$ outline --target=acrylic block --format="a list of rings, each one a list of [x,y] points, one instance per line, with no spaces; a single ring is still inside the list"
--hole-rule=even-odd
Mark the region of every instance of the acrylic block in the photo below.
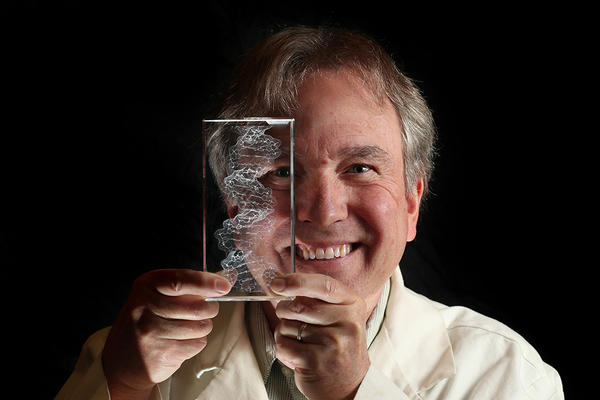
[[[233,286],[228,296],[206,299],[216,301],[278,300],[285,299],[270,290],[270,283],[274,277],[295,272],[294,151],[294,120],[277,118],[246,118],[242,119],[203,120],[203,258],[203,270],[221,274],[229,279]]]

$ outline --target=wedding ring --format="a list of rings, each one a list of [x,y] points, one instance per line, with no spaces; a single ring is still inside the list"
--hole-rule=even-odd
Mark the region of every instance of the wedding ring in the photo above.
[[[302,323],[299,328],[298,331],[297,335],[296,337],[297,341],[302,342],[302,334],[304,330],[308,325],[307,323]]]

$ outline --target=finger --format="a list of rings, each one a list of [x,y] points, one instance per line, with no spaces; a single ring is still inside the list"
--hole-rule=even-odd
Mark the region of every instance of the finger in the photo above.
[[[150,334],[157,338],[164,339],[186,340],[195,339],[199,339],[207,336],[211,332],[213,325],[211,319],[197,320],[173,320],[163,318],[151,313],[147,313],[140,321],[138,325],[141,335]]]
[[[289,296],[303,296],[320,299],[326,302],[337,304],[346,304],[354,302],[358,295],[342,283],[326,275],[318,274],[294,273],[273,279],[271,283],[271,289],[278,294]]]
[[[304,343],[317,343],[316,339],[318,335],[314,335],[319,328],[314,327],[310,324],[304,322],[293,320],[281,319],[275,333],[291,338]]]
[[[296,341],[302,344],[317,344],[329,349],[335,348],[339,349],[343,344],[347,342],[346,338],[350,336],[353,332],[335,327],[308,324],[299,321],[282,319],[275,332],[275,336],[280,335]]]
[[[221,296],[229,292],[231,286],[227,278],[220,276],[216,274],[188,269],[168,269],[152,271],[150,276],[151,284],[159,293],[169,296],[196,295],[206,297]]]
[[[231,286],[235,285],[236,282],[238,277],[238,273],[237,269],[233,268],[228,268],[230,269],[225,269],[220,271],[216,273],[217,275],[222,276],[227,279]]]
[[[171,339],[165,340],[167,352],[170,352],[169,356],[174,359],[178,359],[183,360],[192,358],[205,348],[207,344],[207,337],[201,337],[203,338],[189,339],[185,340]]]
[[[219,308],[218,302],[207,302],[201,297],[192,295],[174,296],[168,296],[156,292],[151,295],[151,299],[148,303],[148,307],[152,313],[162,318],[169,319],[194,320],[201,320],[213,318],[218,314]]]
[[[336,323],[345,317],[349,311],[346,304],[336,304],[328,303],[318,299],[307,297],[296,296],[293,301],[279,302],[275,310],[278,318],[294,320],[316,325],[331,325]]]
[[[305,369],[316,369],[318,360],[320,359],[319,354],[323,353],[322,345],[301,342],[281,334],[278,331],[275,335],[276,349],[276,357],[280,360],[287,366],[292,369],[300,368]]]

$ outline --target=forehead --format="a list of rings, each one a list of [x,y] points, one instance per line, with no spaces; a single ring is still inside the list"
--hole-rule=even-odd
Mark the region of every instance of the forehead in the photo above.
[[[375,150],[379,149],[395,158],[402,158],[402,132],[399,118],[389,100],[378,101],[364,83],[353,74],[343,71],[329,71],[311,75],[300,87],[298,95],[298,108],[294,115],[296,152],[299,158],[335,158],[353,153],[352,149],[358,148]]]

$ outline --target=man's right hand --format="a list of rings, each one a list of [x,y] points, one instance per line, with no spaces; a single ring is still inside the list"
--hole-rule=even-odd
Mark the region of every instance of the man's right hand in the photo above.
[[[232,287],[227,279],[215,274],[185,269],[168,269],[152,271],[140,276],[134,283],[131,293],[110,332],[102,354],[103,367],[112,399],[147,399],[155,384],[167,379],[180,367],[183,362],[199,353],[206,345],[207,341],[206,337],[212,328],[212,318],[218,314],[219,302],[206,302],[205,298],[227,294]]]

